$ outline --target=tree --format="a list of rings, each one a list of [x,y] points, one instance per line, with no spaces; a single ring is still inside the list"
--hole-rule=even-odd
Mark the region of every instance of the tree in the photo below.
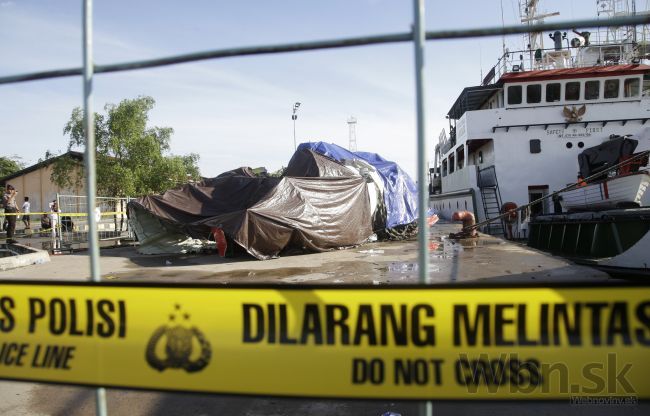
[[[149,113],[156,103],[152,97],[141,96],[134,99],[126,99],[117,104],[107,104],[104,108],[106,114],[95,114],[97,195],[123,196],[136,196],[161,192],[192,180],[201,178],[197,163],[200,157],[194,153],[184,156],[169,155],[170,141],[174,129],[168,127],[147,127]],[[61,187],[69,187],[81,184],[83,180],[83,169],[73,169],[79,163],[70,158],[58,158],[53,167],[52,180]],[[69,136],[68,149],[83,148],[85,143],[84,112],[78,107],[72,111],[71,117],[64,127],[64,134]]]
[[[19,161],[20,158],[14,155],[12,158],[0,156],[0,178],[10,175],[20,170],[25,166]]]

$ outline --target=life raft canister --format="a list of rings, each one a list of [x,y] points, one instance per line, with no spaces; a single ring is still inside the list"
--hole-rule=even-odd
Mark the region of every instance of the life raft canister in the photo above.
[[[517,207],[516,203],[512,202],[507,202],[502,205],[502,206],[500,211],[502,215],[505,214],[509,214],[505,216],[504,215],[503,220],[508,223],[512,223],[516,222],[517,218],[517,210],[516,212]]]

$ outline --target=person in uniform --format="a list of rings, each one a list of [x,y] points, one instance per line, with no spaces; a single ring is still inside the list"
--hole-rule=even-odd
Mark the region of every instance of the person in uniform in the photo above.
[[[17,241],[13,239],[15,231],[17,215],[15,215],[18,211],[15,199],[17,195],[17,191],[15,189],[12,185],[8,184],[2,199],[2,205],[4,208],[6,214],[15,214],[13,215],[7,215],[6,220],[8,224],[6,232],[7,232],[7,243],[17,243]]]

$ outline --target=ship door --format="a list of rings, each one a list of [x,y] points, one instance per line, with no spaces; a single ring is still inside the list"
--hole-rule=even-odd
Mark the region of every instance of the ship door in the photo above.
[[[528,189],[529,203],[548,195],[549,191],[548,185],[536,185],[534,186],[529,186]],[[548,213],[547,205],[547,201],[545,200],[530,206],[530,214],[531,218],[540,215]]]

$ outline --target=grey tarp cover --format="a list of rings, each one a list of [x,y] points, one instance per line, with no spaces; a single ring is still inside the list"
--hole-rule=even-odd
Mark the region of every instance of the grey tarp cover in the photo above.
[[[322,251],[361,244],[372,234],[369,198],[365,180],[359,176],[354,176],[342,165],[309,151],[293,157],[289,167],[295,174],[304,176],[315,173],[340,176],[328,177],[290,177],[276,178],[251,176],[250,170],[238,169],[198,183],[185,185],[181,188],[167,191],[162,195],[145,196],[129,203],[129,215],[132,221],[144,223],[143,216],[154,216],[166,230],[176,233],[180,232],[194,238],[208,238],[211,228],[221,228],[229,239],[235,242],[258,259],[272,258],[289,249],[312,251]],[[141,244],[146,244],[146,234],[135,232]]]

